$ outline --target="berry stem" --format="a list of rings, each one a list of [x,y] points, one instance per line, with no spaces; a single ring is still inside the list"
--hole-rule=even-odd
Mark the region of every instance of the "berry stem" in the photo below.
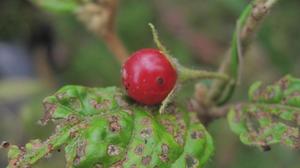
[[[182,67],[182,66],[178,68],[179,81],[182,83],[185,82],[192,80],[199,79],[221,79],[227,81],[229,79],[228,75],[222,73],[216,72],[212,72],[200,70],[188,69],[190,68]]]

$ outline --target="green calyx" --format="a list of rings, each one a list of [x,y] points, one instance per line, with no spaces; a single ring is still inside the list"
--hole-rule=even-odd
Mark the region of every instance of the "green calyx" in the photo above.
[[[189,113],[180,108],[176,107],[170,109],[167,113],[160,115],[156,110],[130,103],[117,88],[113,87],[103,88],[90,88],[78,86],[66,86],[53,95],[48,97],[44,100],[44,104],[46,112],[44,118],[40,121],[43,125],[52,120],[57,125],[54,133],[46,141],[34,140],[29,142],[23,147],[12,145],[8,146],[9,152],[9,163],[8,168],[32,166],[39,160],[58,149],[65,149],[66,167],[82,167],[86,168],[93,167],[116,167],[120,166],[127,167],[175,167],[202,167],[208,160],[212,154],[213,150],[213,146],[211,137],[207,132],[204,127],[197,119],[194,113]]]

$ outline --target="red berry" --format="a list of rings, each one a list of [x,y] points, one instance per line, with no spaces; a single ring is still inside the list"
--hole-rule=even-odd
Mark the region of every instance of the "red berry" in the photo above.
[[[156,49],[142,49],[132,54],[129,58],[124,64],[122,68],[122,81],[125,88],[129,96],[138,102],[144,104],[148,105],[152,105],[160,103],[164,100],[173,88],[176,82],[177,76],[176,71],[172,65],[166,57],[162,52]]]

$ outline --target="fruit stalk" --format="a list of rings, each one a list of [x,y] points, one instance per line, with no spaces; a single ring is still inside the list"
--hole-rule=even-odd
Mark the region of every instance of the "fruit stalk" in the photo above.
[[[179,73],[179,81],[183,83],[191,80],[200,79],[222,79],[223,81],[227,81],[229,79],[228,75],[222,73],[216,72],[211,72],[207,71],[199,70],[190,69],[185,67],[181,67],[178,69]]]

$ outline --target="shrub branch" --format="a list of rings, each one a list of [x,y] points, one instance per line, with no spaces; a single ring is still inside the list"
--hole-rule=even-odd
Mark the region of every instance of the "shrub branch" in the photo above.
[[[248,47],[251,40],[255,34],[257,29],[263,20],[277,1],[278,0],[256,0],[253,4],[249,5],[245,12],[241,16],[237,23],[235,35],[234,39],[238,40],[237,41],[237,51],[235,51],[232,47],[226,52],[224,61],[220,67],[219,72],[227,74],[231,76],[232,80],[228,82],[228,81],[215,80],[212,85],[209,91],[207,98],[207,104],[218,104],[218,100],[222,97],[229,97],[224,101],[226,101],[230,98],[234,88],[238,80],[239,73],[236,74],[233,72],[231,67],[234,59],[238,59],[237,63],[240,64],[242,61],[242,56],[245,52]],[[224,93],[224,91],[228,85],[232,85],[232,90],[228,93]],[[232,58],[232,52],[239,52],[238,53],[238,58]],[[238,71],[240,72],[241,68],[239,67]]]

